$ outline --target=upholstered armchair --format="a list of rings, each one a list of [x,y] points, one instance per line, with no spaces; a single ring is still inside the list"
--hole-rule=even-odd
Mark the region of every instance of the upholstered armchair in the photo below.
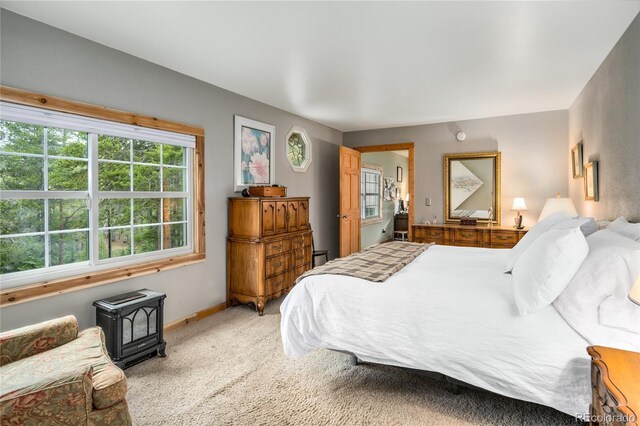
[[[104,343],[104,336],[100,328],[95,327],[79,332],[77,320],[72,315],[0,334],[0,425],[130,425],[131,421],[126,400],[127,383],[124,373],[110,361]]]

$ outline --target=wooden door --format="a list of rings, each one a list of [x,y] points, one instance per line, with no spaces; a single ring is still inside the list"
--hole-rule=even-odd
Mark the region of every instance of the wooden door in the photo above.
[[[288,231],[290,232],[298,230],[299,212],[299,201],[288,201]]]
[[[270,201],[261,203],[262,213],[262,235],[265,236],[274,235],[276,231],[275,227],[276,223],[275,206],[275,202]]]
[[[340,257],[346,256],[352,253],[360,251],[360,183],[361,155],[358,151],[345,147],[340,147],[340,208],[338,216],[340,223],[339,227],[340,231]]]
[[[304,230],[308,229],[309,225],[309,212],[308,210],[309,204],[307,200],[303,200],[299,202],[298,225],[299,230]]]
[[[279,234],[287,232],[287,201],[279,201],[275,203],[276,207],[275,220],[275,232]]]

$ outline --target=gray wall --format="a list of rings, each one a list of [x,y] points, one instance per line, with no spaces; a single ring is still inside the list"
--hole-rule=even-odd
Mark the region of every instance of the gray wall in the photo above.
[[[431,220],[436,214],[440,223],[443,219],[443,154],[488,151],[500,151],[502,155],[502,224],[512,226],[515,212],[509,211],[514,197],[524,197],[529,210],[523,213],[525,226],[531,226],[536,222],[546,199],[559,192],[566,196],[568,192],[567,174],[568,154],[567,146],[568,128],[567,110],[482,119],[345,133],[343,137],[344,144],[349,147],[408,142],[415,142],[415,201],[410,202],[411,207],[415,206],[415,222],[422,222],[426,219]],[[455,135],[460,129],[468,135],[464,142],[457,142]],[[425,207],[425,197],[432,197],[432,207]]]
[[[386,152],[381,152],[363,153],[361,160],[363,164],[372,164],[383,168],[383,177],[388,177],[393,179],[397,188],[400,188],[402,198],[406,195],[408,188],[408,158],[392,152],[388,151]],[[394,224],[395,201],[386,201],[382,200],[382,222],[365,225],[361,226],[361,248],[365,248],[370,246],[393,238]],[[403,167],[403,179],[401,183],[397,183],[397,166]]]
[[[599,202],[584,201],[584,179],[572,179],[570,160],[568,164],[569,193],[580,214],[601,219],[613,219],[623,214],[628,220],[640,221],[640,15],[638,15],[621,38],[569,109],[569,149],[581,140],[584,141],[584,162],[599,160]]]
[[[5,330],[68,314],[76,314],[83,328],[94,324],[93,300],[143,287],[167,293],[165,322],[174,320],[225,301],[225,239],[227,231],[227,197],[233,195],[233,115],[237,114],[276,126],[276,182],[287,186],[289,195],[311,196],[310,217],[315,233],[316,247],[330,249],[333,257],[338,251],[337,221],[339,146],[342,142],[341,132],[296,116],[123,53],[1,9],[0,38],[1,65],[0,82],[5,85],[204,127],[206,142],[205,146],[207,259],[204,263],[98,287],[3,308],[0,312],[1,329]],[[313,162],[306,173],[294,173],[285,157],[285,135],[294,124],[304,127],[313,142]]]

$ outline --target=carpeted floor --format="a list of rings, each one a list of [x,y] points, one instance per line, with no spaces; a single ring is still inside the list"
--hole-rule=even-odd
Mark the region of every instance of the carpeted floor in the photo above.
[[[297,360],[287,359],[282,350],[279,327],[279,300],[268,304],[263,318],[244,306],[232,308],[168,334],[167,357],[151,359],[126,370],[129,382],[128,400],[135,425],[471,425],[545,425],[576,424],[574,419],[555,410],[477,390],[463,389],[461,394],[455,395],[446,391],[444,382],[398,368],[368,364],[351,366],[347,355],[325,350],[319,351]]]

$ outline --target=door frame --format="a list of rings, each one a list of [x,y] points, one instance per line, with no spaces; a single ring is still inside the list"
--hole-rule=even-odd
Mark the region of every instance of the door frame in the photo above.
[[[415,207],[414,207],[416,200],[414,192],[415,188],[414,181],[414,174],[415,170],[414,163],[414,151],[415,147],[413,142],[407,142],[403,143],[377,145],[353,147],[353,149],[361,153],[380,152],[390,151],[407,150],[409,154],[408,159],[408,191],[410,198],[410,207],[408,217],[408,237],[409,241],[413,241],[412,228],[412,224],[414,224],[415,211]]]

